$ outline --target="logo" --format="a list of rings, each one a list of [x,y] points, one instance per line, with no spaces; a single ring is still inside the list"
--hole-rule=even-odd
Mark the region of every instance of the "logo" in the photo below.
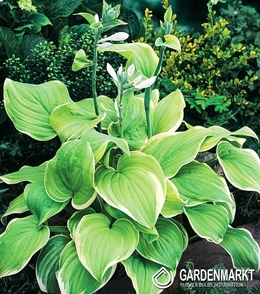
[[[165,289],[169,287],[173,284],[174,278],[173,273],[169,271],[164,267],[163,266],[160,270],[155,273],[152,277],[153,284],[158,288],[161,289]]]

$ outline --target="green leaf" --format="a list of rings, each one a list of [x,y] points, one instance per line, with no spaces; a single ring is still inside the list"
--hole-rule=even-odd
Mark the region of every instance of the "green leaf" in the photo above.
[[[143,226],[131,218],[126,214],[120,210],[113,207],[105,203],[104,205],[105,209],[112,218],[118,219],[122,218],[127,219],[132,222],[132,223],[139,232],[142,232],[150,235],[150,239],[154,240],[158,237],[158,233],[155,227],[151,229],[148,228]]]
[[[74,103],[67,103],[69,104],[60,105],[54,109],[50,116],[50,124],[55,131],[58,135],[62,142],[79,138],[85,132],[91,129],[97,125],[105,117],[104,113],[97,116],[88,116],[86,112],[80,107]]]
[[[75,245],[73,241],[70,241],[66,246],[61,253],[60,258],[59,265],[59,269],[56,274],[61,294],[74,293],[95,293],[99,289],[103,287],[110,279],[114,273],[117,265],[111,267],[105,272],[104,277],[101,283],[96,280],[87,270],[82,264],[79,260],[76,250]]]
[[[129,154],[129,148],[127,142],[123,139],[111,136],[101,133],[98,132],[94,130],[91,130],[87,132],[82,136],[81,140],[86,140],[90,145],[92,149],[94,154],[95,160],[97,162],[103,157],[108,148],[112,146],[116,146],[120,148],[124,153]]]
[[[134,253],[134,254],[127,259],[121,262],[125,268],[127,275],[132,279],[133,286],[137,293],[141,293],[158,294],[162,292],[163,290],[156,287],[153,282],[153,276],[157,274],[163,266],[159,264],[145,258]],[[170,286],[174,279],[175,271],[170,271],[170,269],[167,269],[169,275],[165,275],[163,274],[158,278],[158,282],[164,285]]]
[[[119,120],[118,119],[115,109],[114,105],[114,101],[110,98],[106,96],[102,95],[101,95],[97,97],[98,108],[99,108],[100,113],[104,113],[106,114],[105,118],[101,121],[101,125],[103,129],[107,130],[111,122],[115,122]],[[75,103],[78,105],[82,108],[83,108],[85,112],[89,113],[95,116],[95,112],[93,98],[86,98],[88,99],[83,99]]]
[[[238,148],[227,142],[220,142],[217,147],[217,156],[220,163],[229,182],[234,186],[242,190],[249,191],[255,191],[260,193],[260,185],[259,181],[260,177],[260,160],[256,152],[250,149],[244,149]]]
[[[254,138],[258,140],[257,136],[251,129],[246,126],[234,132],[231,132],[222,127],[218,126],[212,126],[207,129],[209,129],[215,132],[215,135],[211,137],[206,138],[201,147],[200,151],[203,152],[211,149],[215,146],[216,146],[219,141],[223,139],[226,139],[231,142],[234,141],[238,143],[238,144],[242,146],[246,140],[242,137],[250,137]]]
[[[92,66],[92,62],[89,60],[87,58],[85,51],[82,49],[80,49],[76,54],[73,61],[72,67],[72,71],[78,71],[82,69],[82,68],[86,68]]]
[[[101,282],[103,279],[106,271],[112,266],[129,257],[135,250],[139,240],[139,236],[138,232],[130,221],[123,219],[116,220],[111,226],[110,220],[104,214],[96,213],[95,214],[87,215],[82,218],[75,231],[75,243],[79,259],[84,266],[92,275],[97,281]]]
[[[61,202],[57,202],[51,199],[47,194],[45,190],[44,183],[43,181],[39,182],[35,182],[30,184],[27,184],[24,191],[24,195],[25,201],[28,207],[31,212],[35,217],[38,220],[39,224],[42,224],[50,218],[64,209],[68,202],[69,201]]]
[[[138,16],[137,15],[133,10],[126,7],[124,7],[124,13],[123,11],[124,16],[123,16],[128,26],[129,34],[132,40],[136,40],[141,37],[143,27],[139,20]]]
[[[44,162],[44,163],[38,166],[34,167],[28,166],[24,166],[17,171],[12,173],[1,176],[0,177],[0,183],[3,182],[7,184],[15,184],[26,181],[30,182],[34,182],[43,180],[47,163],[48,162]]]
[[[24,194],[23,193],[10,202],[8,207],[4,214],[3,214],[1,218],[1,222],[5,225],[7,224],[6,219],[7,221],[7,216],[12,215],[10,214],[15,214],[22,213],[29,210],[29,209],[26,203],[24,198]]]
[[[93,15],[89,13],[77,13],[74,15],[79,15],[86,19],[89,23],[90,24],[95,23],[96,21],[94,15]]]
[[[227,211],[229,216],[229,224],[233,223],[235,218],[236,210],[236,205],[234,197],[232,193],[231,192],[231,196],[230,194],[232,201],[232,203],[221,202],[217,202],[216,205],[220,205],[224,207]]]
[[[95,165],[93,153],[89,143],[82,140],[77,140],[64,143],[62,145],[53,159],[48,162],[45,177],[45,188],[47,193],[54,201],[61,202],[65,202],[71,198],[72,198],[72,206],[77,209],[83,209],[89,206],[94,200],[96,196],[94,188],[94,169]]]
[[[49,119],[51,113],[56,106],[69,102],[72,102],[69,96],[68,90],[64,84],[58,81],[52,81],[37,85],[27,84],[14,81],[10,79],[6,79],[4,85],[4,101],[6,112],[13,122],[17,130],[28,135],[37,140],[42,141],[46,141],[55,137],[56,133],[51,126]]]
[[[38,222],[33,216],[29,216],[21,219],[13,219],[8,225],[4,233],[0,235],[0,255],[1,259],[0,268],[0,278],[18,273],[20,271],[25,267],[33,255],[46,244],[49,238],[49,228],[45,226],[38,227]]]
[[[164,15],[164,21],[170,23],[172,22],[172,9],[171,4],[167,9]]]
[[[30,12],[28,16],[28,20],[33,24],[38,27],[46,26],[48,25],[52,25],[51,21],[43,14],[38,12]]]
[[[235,268],[244,269],[252,269],[257,272],[260,268],[260,251],[259,246],[252,236],[250,232],[245,229],[241,228],[233,228],[229,226],[223,240],[220,244],[229,254],[231,257],[233,264]]]
[[[164,35],[165,42],[163,41],[161,37],[157,38],[155,42],[155,45],[161,47],[166,47],[175,50],[179,52],[181,51],[181,45],[179,40],[176,36],[172,35]]]
[[[71,238],[74,239],[74,233],[76,228],[78,224],[82,218],[83,216],[88,215],[96,212],[95,211],[93,208],[89,207],[88,208],[78,211],[77,211],[74,213],[72,215],[68,220],[67,225],[70,232]]]
[[[107,23],[102,27],[101,32],[102,34],[110,30],[111,29],[115,28],[115,27],[123,25],[127,25],[127,23],[121,20],[117,19],[113,20],[108,23]]]
[[[229,216],[227,210],[223,206],[205,203],[196,206],[190,207],[184,207],[184,211],[189,220],[190,223],[194,231],[201,237],[218,244],[222,241],[227,229],[229,220]]]
[[[207,164],[194,161],[188,164],[183,166],[179,171],[171,180],[174,184],[178,190],[182,199],[186,202],[185,206],[190,206],[199,204],[205,202],[225,202],[231,204],[233,203],[228,186],[223,177],[218,176]]]
[[[148,139],[146,127],[146,123],[145,112],[143,105],[144,102],[142,98],[134,97],[133,93],[129,93],[124,94],[122,100],[122,113],[121,120],[120,124],[122,129],[121,133],[123,138],[127,141],[131,149],[137,149],[145,145]],[[111,132],[110,128],[108,132]]]
[[[111,168],[106,168],[103,166],[99,166],[96,171],[95,177],[96,183],[96,188],[100,196],[110,205],[122,211],[138,222],[142,225],[148,228],[153,228],[160,213],[165,200],[166,185],[163,173],[159,164],[153,157],[134,150],[133,152],[130,152],[130,156],[126,155],[121,156],[118,162],[117,171],[116,171]]]
[[[51,19],[55,19],[65,17],[69,17],[80,4],[82,4],[82,0],[57,0],[52,4],[46,12],[46,15]]]
[[[201,145],[206,137],[212,135],[212,131],[205,129],[191,129],[184,132],[177,132],[172,134],[164,133],[159,134],[154,136],[150,138],[148,142],[142,151],[147,154],[149,154],[156,158],[160,164],[163,170],[166,177],[170,178],[174,176],[179,170],[182,166],[194,160],[198,153]]]
[[[56,272],[58,269],[60,254],[66,245],[70,240],[70,238],[64,235],[56,235],[49,239],[48,243],[42,248],[36,262],[36,276],[38,284],[41,290],[46,293],[60,293],[60,291],[56,277]]]
[[[188,241],[188,235],[183,236],[184,230],[180,230],[178,226],[173,222],[171,220],[160,217],[157,222],[155,226],[159,235],[159,238],[152,242],[148,242],[144,237],[143,234],[140,234],[140,238],[137,250],[141,255],[147,259],[163,265],[171,269],[172,270],[176,270],[177,267],[182,255]],[[186,242],[183,240],[186,239]]]
[[[186,202],[180,198],[179,192],[171,180],[167,180],[167,186],[166,199],[163,207],[161,213],[164,217],[169,218],[170,218],[182,213],[183,211],[184,206],[187,202],[186,200]]]
[[[183,110],[185,106],[185,102],[182,93],[178,90],[176,90],[168,95],[164,98],[156,105],[153,120],[153,133],[154,135],[159,133],[171,131],[172,132],[176,131],[180,125],[183,119],[183,114],[184,116]]]
[[[256,134],[253,130],[246,126],[243,127],[238,130],[231,133],[231,136],[240,137],[251,137],[257,139],[255,140],[259,140],[257,135]]]
[[[5,48],[6,54],[8,58],[11,58],[13,54],[20,56],[20,49],[21,41],[18,37],[14,32],[14,31],[6,27],[0,27],[0,39]]]
[[[102,29],[102,24],[99,20],[98,22],[92,23],[90,26],[91,29],[95,31],[100,30],[101,30],[102,33],[101,27]]]
[[[142,74],[145,78],[149,78],[153,76],[155,72],[159,59],[157,55],[150,45],[143,43],[129,43],[125,44],[116,44],[110,47],[106,48],[100,48],[100,51],[109,51],[116,52],[127,58],[128,62],[127,63],[127,67],[134,63],[135,67],[135,72],[131,78],[133,79],[137,77],[138,75]]]

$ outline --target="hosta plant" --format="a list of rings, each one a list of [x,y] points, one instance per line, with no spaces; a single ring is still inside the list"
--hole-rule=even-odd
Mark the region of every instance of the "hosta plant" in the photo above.
[[[184,100],[181,92],[177,90],[160,101],[159,90],[152,88],[160,70],[165,48],[180,50],[179,40],[172,35],[172,7],[167,8],[160,30],[161,36],[155,41],[159,51],[159,57],[150,45],[142,43],[111,44],[111,42],[125,39],[125,34],[117,33],[110,36],[102,37],[109,29],[123,23],[117,19],[120,6],[112,7],[104,2],[102,18],[86,13],[81,14],[89,23],[96,36],[94,53],[112,51],[123,55],[128,61],[116,71],[108,64],[108,79],[112,79],[118,90],[117,98],[98,95],[95,85],[96,57],[90,61],[82,49],[77,53],[72,67],[74,71],[89,66],[93,69],[92,97],[76,102],[72,101],[64,84],[58,81],[52,81],[37,85],[25,84],[7,79],[4,86],[4,98],[6,111],[17,129],[37,140],[46,141],[58,136],[62,144],[54,157],[38,166],[23,166],[19,171],[0,176],[1,181],[8,184],[25,183],[24,192],[11,202],[1,221],[8,226],[0,236],[0,277],[12,275],[23,269],[37,253],[36,275],[41,291],[49,293],[93,293],[105,285],[113,275],[117,266],[121,264],[130,278],[137,293],[159,293],[163,290],[153,285],[152,278],[162,267],[174,275],[183,252],[188,247],[188,235],[178,216],[184,213],[196,235],[222,246],[230,255],[235,267],[252,269],[258,272],[260,265],[259,247],[248,231],[231,227],[235,214],[235,202],[229,190],[229,183],[240,189],[260,192],[260,160],[252,150],[243,149],[244,137],[257,137],[247,126],[234,132],[215,126],[207,128],[183,123]],[[213,152],[215,161],[223,168],[224,176],[220,176],[209,164],[198,159],[204,157],[205,152]],[[57,225],[55,221],[61,213],[66,219],[66,226]],[[168,280],[168,276],[160,275],[160,284]]]

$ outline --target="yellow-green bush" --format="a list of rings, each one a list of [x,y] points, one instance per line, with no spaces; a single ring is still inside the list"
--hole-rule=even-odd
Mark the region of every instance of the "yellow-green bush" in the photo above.
[[[161,84],[162,90],[167,92],[173,88],[180,88],[183,92],[187,103],[190,109],[189,118],[198,120],[207,125],[215,124],[232,126],[236,121],[236,126],[245,123],[244,118],[254,116],[260,109],[260,102],[254,96],[258,78],[257,74],[258,67],[256,62],[260,52],[259,48],[252,44],[248,44],[245,42],[234,42],[231,30],[230,25],[226,19],[219,15],[212,9],[212,5],[208,4],[209,11],[207,21],[201,25],[204,27],[202,32],[190,34],[186,34],[176,26],[175,34],[179,37],[183,49],[180,53],[172,51],[168,53],[161,77]],[[240,120],[243,116],[243,122]]]

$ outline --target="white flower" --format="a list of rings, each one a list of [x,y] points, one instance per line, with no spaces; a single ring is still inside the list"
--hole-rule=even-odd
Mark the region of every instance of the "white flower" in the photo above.
[[[134,85],[135,88],[140,89],[147,88],[151,86],[155,81],[156,80],[156,76],[154,76],[152,77],[147,79],[138,84]]]
[[[115,71],[112,66],[111,66],[108,62],[106,67],[108,72],[112,78],[116,81],[118,81],[117,75]]]
[[[130,35],[124,32],[118,32],[120,33],[116,33],[110,36],[99,40],[99,43],[103,43],[107,41],[121,41],[126,40],[129,36]]]
[[[151,77],[146,79],[142,81],[143,77],[144,76],[140,75],[133,80],[131,82],[130,79],[135,71],[135,67],[134,64],[130,65],[127,70],[128,71],[123,71],[123,67],[121,65],[119,68],[117,72],[117,74],[115,71],[112,66],[108,63],[107,64],[107,70],[110,75],[113,79],[114,82],[119,89],[126,91],[131,90],[131,91],[146,88],[150,86],[155,82],[156,78],[156,76]]]
[[[100,22],[99,21],[99,15],[97,14],[95,14],[94,18],[96,23]]]
[[[113,46],[113,44],[109,42],[104,42],[106,43],[99,44],[98,47],[104,48],[108,48]]]
[[[131,64],[128,69],[127,71],[129,79],[130,77],[131,79],[132,74],[133,75],[135,68],[134,64]]]

